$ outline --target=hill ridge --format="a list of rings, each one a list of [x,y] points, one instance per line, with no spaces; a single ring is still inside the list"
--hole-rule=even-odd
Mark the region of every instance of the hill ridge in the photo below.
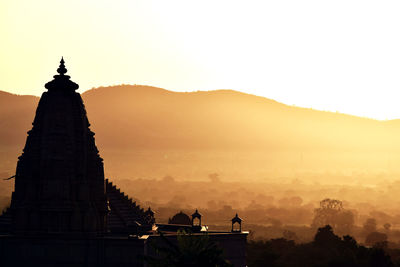
[[[90,89],[82,94],[92,129],[96,134],[96,142],[105,161],[107,173],[151,175],[162,175],[177,173],[190,177],[218,171],[239,175],[250,173],[267,173],[277,169],[278,173],[296,170],[320,171],[333,169],[346,170],[360,169],[370,171],[393,170],[400,170],[400,166],[389,162],[400,162],[400,120],[382,121],[345,114],[287,105],[261,96],[257,96],[227,89],[212,91],[176,92],[157,87],[137,85],[117,85]],[[39,98],[34,96],[24,97],[5,92],[0,94],[0,166],[12,171],[26,139],[26,132],[30,130]]]
[[[121,84],[119,85],[112,85],[106,86],[94,87],[83,92],[80,92],[82,96],[90,95],[96,92],[104,90],[119,89],[123,89],[140,88],[146,90],[153,90],[164,93],[171,94],[179,94],[183,95],[194,94],[209,94],[232,93],[238,96],[244,96],[280,105],[290,108],[299,109],[309,110],[313,111],[333,114],[338,115],[343,115],[363,119],[386,122],[396,121],[400,121],[400,118],[398,119],[383,120],[367,117],[350,114],[346,113],[315,109],[310,107],[304,107],[293,105],[288,104],[263,96],[256,95],[240,91],[231,89],[220,89],[208,90],[186,91],[175,91],[166,89],[159,87],[147,85],[131,84]],[[27,94],[16,94],[9,92],[0,90],[0,97],[7,95],[17,97],[31,97],[33,98],[38,99],[41,97]]]

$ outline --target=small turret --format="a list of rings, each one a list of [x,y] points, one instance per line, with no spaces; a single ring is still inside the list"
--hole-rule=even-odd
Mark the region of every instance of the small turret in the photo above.
[[[237,213],[236,213],[235,217],[232,220],[232,230],[230,231],[235,232],[240,232],[242,231],[242,227],[241,222],[242,224],[242,219],[239,217]]]
[[[201,217],[202,217],[200,213],[199,214],[198,209],[196,209],[196,210],[192,215],[192,227],[194,231],[200,231],[201,227],[202,227],[201,222]]]

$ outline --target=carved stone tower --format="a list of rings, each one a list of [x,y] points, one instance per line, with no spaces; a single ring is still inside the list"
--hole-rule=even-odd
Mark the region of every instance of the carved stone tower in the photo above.
[[[94,134],[90,129],[84,105],[80,94],[75,92],[79,86],[70,80],[70,76],[65,75],[67,71],[63,58],[54,78],[44,86],[49,90],[43,93],[38,106],[32,128],[29,132],[23,152],[18,161],[15,180],[15,189],[12,195],[10,211],[12,215],[12,232],[25,235],[34,234],[79,234],[102,235],[106,230],[107,202],[102,158],[99,155],[95,143]]]

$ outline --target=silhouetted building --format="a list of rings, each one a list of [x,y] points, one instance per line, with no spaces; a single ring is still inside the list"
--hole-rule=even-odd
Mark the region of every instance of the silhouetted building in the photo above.
[[[152,213],[146,212],[129,199],[109,181],[104,179],[103,161],[95,144],[94,134],[90,129],[84,105],[80,94],[75,92],[79,86],[70,80],[70,76],[65,75],[67,71],[63,58],[54,79],[45,85],[48,91],[43,93],[38,106],[32,128],[29,132],[23,152],[18,161],[15,180],[15,189],[12,195],[11,206],[0,219],[5,218],[10,222],[10,226],[3,224],[12,234],[21,235],[54,234],[61,233],[98,236],[111,232],[121,232],[130,233],[142,230],[151,230],[154,220]]]
[[[69,79],[63,58],[53,80],[44,85],[49,90],[43,93],[37,108],[33,126],[29,132],[23,152],[18,161],[15,178],[15,185],[10,207],[0,217],[0,266],[144,266],[140,258],[148,252],[148,239],[157,240],[154,213],[149,207],[146,211],[130,199],[111,182],[104,178],[103,161],[95,144],[94,133],[90,130],[85,108],[80,94],[75,92],[79,86]],[[240,267],[244,260],[244,246],[246,239],[246,232],[234,235],[243,252],[241,258],[234,258]],[[192,224],[193,220],[185,217],[185,223]],[[176,221],[183,220],[184,215],[177,215]],[[201,216],[197,227],[201,226]],[[219,243],[225,248],[224,241]]]
[[[192,222],[189,216],[181,211],[180,212],[176,214],[171,218],[168,220],[168,224],[186,225],[191,225],[192,223]]]
[[[212,230],[207,226],[202,224],[202,216],[197,209],[192,215],[191,220],[189,216],[182,212],[177,213],[173,218],[184,219],[185,224],[180,223],[183,221],[170,219],[168,224],[156,223],[156,229],[161,232],[172,242],[176,242],[176,234],[182,231],[191,234],[194,236],[201,236],[205,234],[214,242],[224,249],[224,256],[235,266],[246,266],[245,248],[246,244],[246,240],[248,232],[242,232],[241,227],[242,219],[239,218],[237,213],[232,220],[232,231],[220,231]],[[151,249],[147,252],[151,254],[155,252]],[[190,223],[186,223],[188,219]]]

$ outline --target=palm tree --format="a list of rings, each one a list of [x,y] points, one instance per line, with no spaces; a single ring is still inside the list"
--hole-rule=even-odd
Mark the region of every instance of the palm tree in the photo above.
[[[160,232],[161,239],[164,244],[162,245],[153,243],[153,246],[156,252],[156,257],[147,256],[143,259],[152,267],[208,267],[227,267],[233,266],[223,258],[223,250],[217,246],[215,242],[210,241],[208,234],[195,235],[190,232],[179,231],[177,237],[177,243],[175,244],[162,233]]]

